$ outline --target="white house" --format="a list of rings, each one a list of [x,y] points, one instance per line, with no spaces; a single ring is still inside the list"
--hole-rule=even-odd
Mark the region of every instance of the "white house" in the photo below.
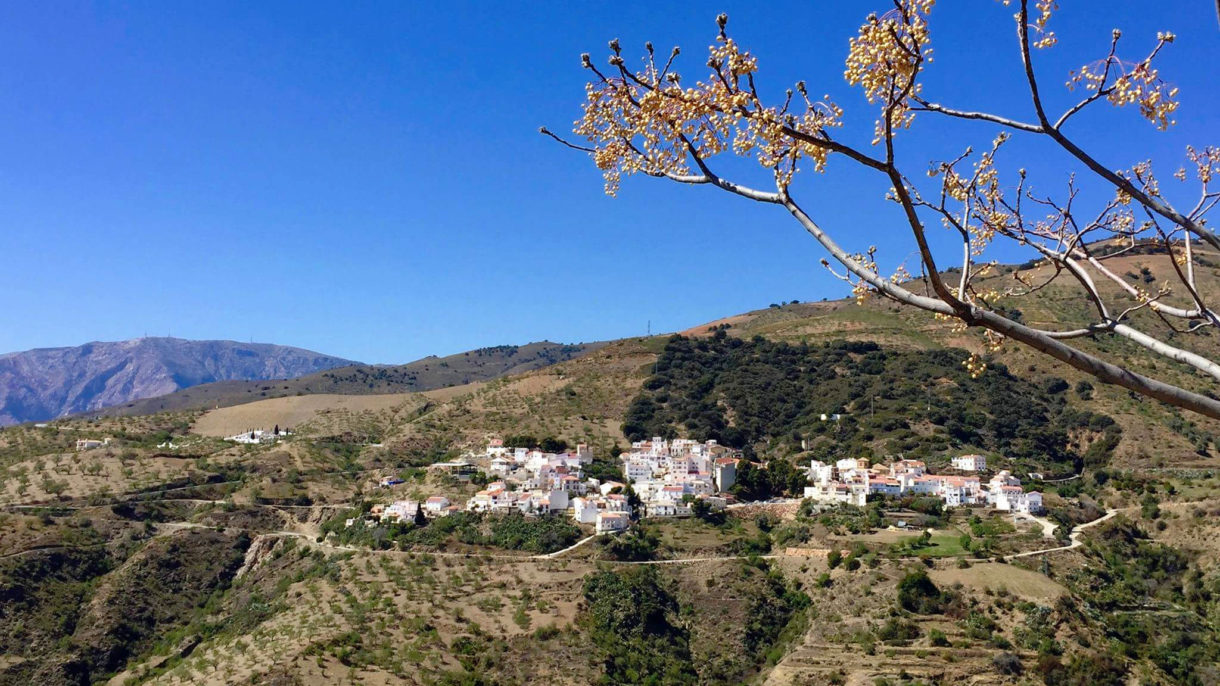
[[[596,518],[595,529],[597,533],[611,533],[626,530],[629,525],[629,519],[627,515],[622,513],[608,512],[600,512]]]
[[[644,504],[645,514],[648,517],[683,517],[692,515],[692,511],[690,507],[680,501],[676,503],[670,501],[658,500]]]
[[[717,490],[721,492],[726,492],[735,484],[737,460],[732,458],[719,458],[715,460],[713,471],[713,480]]]
[[[599,486],[599,491],[603,496],[611,494],[617,487],[619,490],[625,489],[625,484],[615,481],[606,481]]]
[[[1043,498],[1041,493],[1036,491],[1033,491],[1025,493],[1025,502],[1028,508],[1025,512],[1038,513],[1044,511]]]
[[[426,514],[430,516],[441,516],[451,504],[447,497],[441,496],[433,496],[426,499],[424,506]]]
[[[515,506],[518,500],[517,494],[508,490],[503,482],[495,482],[488,485],[487,489],[477,492],[467,503],[467,509],[472,511],[483,512],[506,511]]]
[[[602,499],[602,505],[606,511],[613,512],[619,512],[631,515],[631,509],[626,496],[621,494],[609,494]]]
[[[1025,493],[1020,486],[1005,485],[997,489],[990,490],[988,496],[988,502],[998,510],[1031,513],[1039,512],[1043,509],[1042,494],[1038,492]]]
[[[809,479],[814,482],[821,484],[827,484],[834,480],[835,466],[829,465],[817,460],[812,460],[809,475]]]
[[[654,473],[653,463],[647,460],[638,458],[634,458],[626,461],[625,466],[625,470],[626,478],[632,483],[643,480],[650,479]]]
[[[395,501],[383,510],[381,517],[382,521],[388,520],[395,520],[401,522],[413,521],[419,511],[420,505],[417,501]]]
[[[964,471],[982,471],[986,470],[986,460],[985,456],[979,455],[965,455],[958,457],[953,457],[951,463],[953,468]]]
[[[575,457],[579,464],[587,464],[593,461],[593,454],[591,448],[586,443],[581,443],[576,446]]]
[[[523,512],[535,514],[548,514],[554,512],[561,512],[567,509],[569,502],[567,493],[561,490],[553,490],[548,492],[544,491],[532,491],[527,498],[519,499],[518,504]]]
[[[895,461],[890,467],[891,475],[896,477],[903,474],[909,474],[913,476],[923,476],[926,472],[926,465],[923,461],[915,460],[904,460]]]
[[[921,474],[919,475],[913,475],[908,472],[897,477],[902,487],[902,492],[920,495],[931,495],[936,494],[940,491],[942,482],[942,477],[934,475]]]
[[[951,507],[976,504],[979,502],[980,484],[978,477],[940,476],[939,494],[946,506]]]
[[[902,494],[902,487],[901,482],[897,479],[889,477],[876,477],[868,479],[867,486],[868,494],[879,494],[889,496],[895,496]]]
[[[846,484],[832,483],[825,485],[812,486],[804,488],[804,497],[815,502],[826,503],[841,503],[863,507],[867,500],[867,488],[855,487]]]
[[[600,510],[595,501],[591,499],[578,497],[572,500],[573,518],[577,523],[586,524],[595,524]]]

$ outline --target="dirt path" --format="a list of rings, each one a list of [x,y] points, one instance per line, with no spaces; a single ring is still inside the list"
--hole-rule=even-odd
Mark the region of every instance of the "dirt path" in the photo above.
[[[536,556],[535,557],[542,559],[553,559],[578,547],[579,547],[603,534],[593,534],[564,549],[547,554]]]
[[[1060,546],[1014,554],[1008,557],[1012,559],[1028,557],[1055,552],[1074,549],[1082,545],[1080,537],[1084,530],[1093,527],[1106,521],[1112,518],[1121,511],[1117,509],[1108,509],[1105,515],[1095,520],[1075,526],[1070,535],[1070,544],[1065,546]]]

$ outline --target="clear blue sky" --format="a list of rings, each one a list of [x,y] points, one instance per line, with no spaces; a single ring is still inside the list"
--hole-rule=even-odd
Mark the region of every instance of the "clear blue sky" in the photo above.
[[[154,335],[278,342],[371,362],[400,362],[487,345],[535,340],[589,341],[670,330],[781,301],[840,296],[844,289],[818,266],[819,248],[776,208],[644,178],[628,180],[617,200],[602,195],[600,175],[586,158],[539,137],[539,124],[565,131],[579,112],[585,78],[577,56],[584,50],[604,61],[606,39],[619,36],[632,56],[650,39],[662,50],[680,43],[688,79],[701,72],[717,11],[728,10],[734,35],[759,55],[767,91],[776,95],[800,77],[848,107],[849,139],[868,141],[873,115],[840,79],[847,41],[868,11],[888,2],[742,3],[529,3],[69,2],[9,3],[0,8],[0,351]],[[1101,158],[1116,168],[1152,154],[1168,181],[1185,144],[1216,144],[1220,32],[1211,1],[1068,2],[1053,23],[1065,44],[1038,57],[1054,103],[1069,102],[1060,84],[1068,68],[1104,55],[1112,25],[1126,29],[1127,55],[1142,57],[1162,27],[1179,34],[1161,67],[1184,90],[1177,128],[1159,135],[1133,111],[1100,111],[1077,122],[1072,132],[1093,149],[1116,142]],[[1018,75],[1010,8],[982,0],[944,0],[934,15],[935,56],[924,94],[950,103],[1030,116],[1023,92],[1009,93]],[[834,174],[805,181],[797,190],[817,216],[854,248],[895,245],[905,235],[891,208],[879,203],[877,178],[839,162]],[[969,144],[986,145],[992,131],[969,124],[935,128],[920,142],[908,136],[900,153],[918,170],[926,158],[942,159]],[[1029,146],[1026,164],[1045,188],[1063,182],[1071,165],[1046,147]],[[907,255],[882,253],[891,266]]]

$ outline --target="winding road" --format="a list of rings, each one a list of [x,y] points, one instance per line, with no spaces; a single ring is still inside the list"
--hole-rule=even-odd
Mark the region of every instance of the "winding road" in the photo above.
[[[1075,549],[1081,545],[1080,537],[1084,530],[1102,523],[1112,518],[1121,511],[1117,509],[1107,509],[1106,514],[1092,521],[1078,525],[1072,529],[1069,539],[1070,541],[1069,545],[1048,548],[1009,555],[1007,559],[1012,559],[1030,557],[1060,551]]]

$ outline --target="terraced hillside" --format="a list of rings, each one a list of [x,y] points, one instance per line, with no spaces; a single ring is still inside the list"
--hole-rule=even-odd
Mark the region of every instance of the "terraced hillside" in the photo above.
[[[615,341],[568,360],[486,381],[417,393],[301,393],[214,409],[72,419],[0,430],[0,684],[365,684],[874,683],[1216,684],[1220,659],[1220,489],[1215,426],[1083,379],[1019,347],[1001,349],[982,378],[970,379],[959,364],[975,338],[883,302],[781,305],[668,336]],[[935,463],[956,451],[985,450],[997,467],[1072,471],[1067,480],[1041,483],[1050,516],[1037,523],[983,510],[942,511],[913,501],[817,511],[794,502],[737,508],[722,517],[644,523],[620,538],[583,540],[589,532],[567,522],[456,516],[417,527],[344,526],[372,503],[439,494],[461,504],[480,486],[427,468],[497,436],[522,435],[593,444],[599,471],[616,469],[609,456],[641,420],[640,432],[708,433],[752,451],[775,492],[799,493],[797,464],[838,450],[884,457],[903,451]],[[217,437],[272,421],[295,431],[275,445],[236,445]],[[1057,318],[1068,301],[1053,287],[1018,305],[1027,319]],[[1123,257],[1142,281],[1144,267],[1156,278],[1159,255]],[[74,451],[78,438],[111,439],[101,448]],[[392,474],[404,482],[386,490],[377,481]],[[822,422],[823,410],[851,418]]]

